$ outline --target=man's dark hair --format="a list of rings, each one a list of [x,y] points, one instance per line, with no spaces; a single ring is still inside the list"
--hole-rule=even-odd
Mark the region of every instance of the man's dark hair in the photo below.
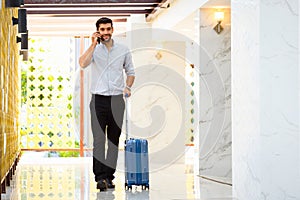
[[[111,19],[106,17],[101,17],[103,18],[98,19],[96,23],[96,25],[97,31],[100,25],[101,24],[105,24],[110,23],[111,25],[111,27],[113,27],[113,23]]]

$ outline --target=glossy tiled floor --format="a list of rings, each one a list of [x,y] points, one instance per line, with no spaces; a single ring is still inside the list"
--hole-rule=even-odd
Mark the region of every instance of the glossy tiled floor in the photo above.
[[[42,153],[38,153],[30,152],[23,155],[17,167],[17,171],[13,179],[11,187],[7,187],[7,193],[1,195],[1,199],[22,200],[94,200],[98,199],[113,200],[141,200],[170,200],[174,199],[178,200],[189,199],[214,200],[231,200],[231,186],[226,185],[213,182],[202,179],[193,173],[193,165],[187,163],[193,162],[178,162],[155,172],[150,172],[150,190],[142,191],[140,187],[136,187],[131,191],[124,191],[124,173],[121,166],[124,165],[123,158],[123,152],[120,152],[115,182],[116,186],[115,190],[109,190],[105,192],[99,192],[96,188],[92,171],[92,161],[91,157],[79,158],[45,158]]]

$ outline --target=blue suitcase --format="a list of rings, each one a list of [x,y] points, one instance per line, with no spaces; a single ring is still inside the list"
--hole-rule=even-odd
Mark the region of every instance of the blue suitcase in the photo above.
[[[149,189],[149,169],[148,148],[148,141],[144,139],[136,139],[132,138],[128,139],[128,124],[127,101],[127,97],[126,100],[126,129],[125,152],[125,189],[132,189],[132,185],[142,186],[142,189]]]
[[[128,140],[126,140],[125,151],[125,188],[128,189],[132,189],[132,185],[137,185],[142,186],[142,189],[149,189],[149,173],[148,152],[148,144],[147,140],[141,139],[135,139],[131,138]]]

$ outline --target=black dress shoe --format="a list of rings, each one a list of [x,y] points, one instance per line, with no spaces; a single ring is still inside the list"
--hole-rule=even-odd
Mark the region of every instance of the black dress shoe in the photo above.
[[[97,184],[97,189],[100,189],[100,191],[106,191],[108,187],[107,182],[105,179],[102,179],[98,181]]]
[[[111,179],[106,179],[107,184],[107,188],[112,189],[110,188],[115,188],[115,184],[113,183]]]

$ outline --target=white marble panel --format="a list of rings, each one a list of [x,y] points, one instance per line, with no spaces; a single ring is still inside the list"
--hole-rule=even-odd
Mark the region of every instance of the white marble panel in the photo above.
[[[300,199],[300,175],[299,171],[300,165],[299,138],[299,87],[298,22],[298,1],[247,1],[232,1],[232,27],[234,27],[232,35],[232,56],[233,110],[233,177],[234,195],[239,199],[254,200]]]
[[[259,8],[258,1],[232,1],[231,14],[232,12],[232,88],[232,115],[233,169],[233,196],[246,200],[259,199],[260,193],[260,170],[258,166],[260,162],[259,156],[260,150],[260,138],[259,131],[260,127],[259,116],[259,68]]]
[[[200,69],[199,73],[200,77],[200,108],[199,131],[200,154],[199,171],[201,176],[211,176],[231,179],[232,174],[231,169],[231,156],[232,152],[231,147],[231,63],[230,59],[231,53],[231,40],[230,11],[229,9],[223,9],[225,17],[221,25],[223,26],[224,30],[219,35],[212,29],[217,23],[214,18],[214,13],[215,9],[206,8],[200,10]]]
[[[167,50],[176,48],[184,50],[184,42],[169,42],[165,41],[161,46],[163,48],[142,48],[132,53],[135,66],[136,74],[135,82],[130,100],[130,136],[137,138],[147,138],[149,142],[149,159],[154,167],[151,171],[159,170],[169,165],[176,160],[184,160],[184,134],[185,127],[184,123],[185,117],[185,89],[186,85],[185,76],[185,69],[184,51],[181,57]]]
[[[260,132],[261,136],[261,159],[262,185],[262,192],[261,197],[268,200],[279,199],[300,199],[300,177],[299,170],[300,166],[299,153],[299,140],[300,136],[299,131],[299,75],[298,40],[299,36],[298,17],[298,6],[299,2],[290,0],[282,0],[277,2],[269,1],[261,1],[260,8],[260,90],[261,99],[260,104],[261,109],[260,116],[261,128]]]

